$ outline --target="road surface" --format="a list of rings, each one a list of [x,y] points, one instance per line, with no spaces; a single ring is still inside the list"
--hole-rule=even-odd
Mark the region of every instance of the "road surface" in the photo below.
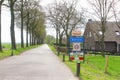
[[[70,70],[63,62],[59,60],[57,56],[49,49],[48,45],[44,44],[46,45],[43,45],[39,47],[25,52],[20,55],[11,57],[8,58],[0,61],[0,80],[78,80],[78,78],[74,76]]]

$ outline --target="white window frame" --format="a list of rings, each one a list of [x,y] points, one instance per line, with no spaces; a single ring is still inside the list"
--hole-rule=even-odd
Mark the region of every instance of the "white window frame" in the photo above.
[[[115,31],[115,34],[118,36],[120,36],[120,32],[119,31]]]

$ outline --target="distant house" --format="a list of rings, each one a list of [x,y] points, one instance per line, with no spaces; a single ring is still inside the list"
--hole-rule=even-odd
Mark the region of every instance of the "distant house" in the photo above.
[[[85,43],[85,49],[88,50],[101,51],[100,44],[100,38],[102,34],[101,30],[99,26],[100,24],[98,23],[101,23],[97,21],[93,21],[90,19],[86,25],[85,32],[84,31]],[[105,51],[114,52],[112,53],[119,52],[120,52],[120,28],[118,28],[118,26],[114,23],[116,22],[107,22],[106,26],[105,39],[105,43],[104,41],[105,45]]]

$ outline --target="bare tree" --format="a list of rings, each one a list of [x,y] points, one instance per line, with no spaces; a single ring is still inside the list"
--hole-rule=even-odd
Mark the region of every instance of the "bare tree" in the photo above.
[[[30,20],[34,17],[31,16],[33,12],[32,12],[37,6],[38,8],[39,1],[35,0],[37,1],[33,0],[25,0],[24,3],[23,7],[24,5],[24,10],[23,8],[24,12],[23,14],[25,15],[23,15],[24,19],[24,24],[25,24],[24,28],[26,31],[26,46],[27,48],[29,43],[28,40],[28,35],[30,31],[29,32],[30,28]]]
[[[38,43],[40,43],[40,41],[39,40],[41,40],[41,42],[43,42],[44,38],[46,38],[44,37],[45,36],[45,26],[44,26],[44,23],[45,23],[45,13],[42,11],[42,9],[41,9],[40,8],[38,9],[38,8],[34,8],[33,10],[31,10],[32,13],[30,14],[31,19],[30,19],[29,34],[30,34],[30,43],[31,43],[31,45],[34,45]],[[40,34],[43,34],[43,35]],[[44,35],[44,36],[43,35]],[[41,38],[41,39],[40,39]]]
[[[112,6],[114,16],[116,23],[116,24],[120,29],[120,13],[119,6],[118,6],[120,3],[120,1],[118,0],[113,6],[113,8]]]
[[[21,48],[24,48],[24,36],[23,36],[24,22],[23,22],[25,15],[23,13],[25,5],[25,1],[21,0],[17,0],[17,1],[14,8],[15,8],[16,16],[15,14],[17,26],[18,27],[21,29]],[[20,26],[19,27],[19,25],[20,25]]]
[[[26,31],[26,36],[27,34],[26,41],[26,45],[28,48],[28,33],[30,35],[29,39],[30,38],[29,42],[30,40],[30,45],[33,45],[37,43],[37,42],[41,42],[38,40],[38,37],[35,36],[37,35],[38,36],[37,32],[36,31],[39,30],[40,31],[38,28],[38,24],[40,27],[42,25],[43,27],[44,25],[43,26],[45,19],[44,21],[45,18],[43,18],[45,16],[43,15],[44,13],[42,8],[39,4],[39,0],[25,0],[25,8],[23,9],[25,9],[23,14],[25,15],[24,21],[25,23],[26,29],[25,27]],[[40,21],[42,21],[41,25],[40,24]],[[40,40],[40,35],[39,37]],[[37,30],[35,29],[37,28]],[[42,15],[42,18],[41,17]]]
[[[60,21],[58,20],[60,20],[58,15],[60,14],[60,11],[56,9],[59,7],[57,3],[52,4],[48,5],[50,7],[47,8],[48,10],[47,14],[48,12],[47,17],[48,21],[49,19],[49,24],[51,24],[56,31],[56,44],[59,44],[59,40],[58,42],[59,38],[58,40],[59,36],[59,32],[61,31],[61,27],[62,29],[60,22],[59,24]]]
[[[1,0],[0,3],[0,51],[2,51],[2,47],[1,40],[1,17],[2,5],[4,1],[5,0]]]
[[[62,4],[61,2],[59,9],[57,9],[61,12],[60,15],[60,22],[62,25],[62,27],[65,33],[67,40],[66,44],[67,42],[67,48],[69,51],[69,43],[70,45],[69,38],[70,37],[72,30],[73,30],[79,25],[83,23],[81,22],[85,19],[83,17],[84,13],[82,10],[81,12],[76,10],[77,1],[75,0],[71,2],[67,1],[69,2],[65,1],[64,0]]]
[[[45,12],[44,14],[43,10],[39,4],[39,0],[38,1],[36,0],[28,0],[22,1],[24,0],[19,0],[16,5],[17,16],[16,20],[17,20],[18,27],[22,29],[21,30],[25,29],[26,31],[27,38],[26,39],[26,44],[27,42],[26,46],[28,47],[28,34],[30,35],[29,40],[30,38],[29,42],[30,40],[30,45],[34,45],[41,42],[39,41],[41,40],[43,42],[42,40],[44,40],[44,38],[41,34],[40,36],[41,33],[45,36],[43,33],[46,32],[43,30],[45,29],[44,26],[45,19],[44,21],[45,17],[44,19]],[[22,33],[24,32],[22,31],[21,31]],[[21,27],[20,25],[21,23]],[[39,36],[39,40],[38,38]],[[41,38],[43,39],[40,39]]]
[[[77,0],[67,1],[69,0],[65,1],[67,0],[64,0],[57,2],[55,4],[51,4],[54,6],[50,7],[49,8],[49,13],[48,11],[49,15],[49,19],[52,23],[53,24],[57,34],[57,37],[58,35],[60,39],[62,35],[63,37],[63,32],[65,35],[67,40],[66,44],[68,45],[66,46],[68,51],[67,52],[69,55],[69,45],[70,47],[69,43],[70,44],[69,40],[69,36],[71,35],[72,30],[74,30],[78,25],[82,24],[82,23],[84,20],[84,12],[82,11],[78,11],[76,8],[77,4]]]
[[[78,24],[82,22],[83,18],[83,12],[80,12],[76,10],[77,0],[73,0],[72,2],[62,0],[62,2],[59,2],[54,4],[55,6],[51,8],[51,6],[49,10],[50,16],[50,20],[53,24],[53,21],[55,26],[56,26],[56,30],[57,30],[58,26],[60,30],[60,25],[64,31],[67,38],[69,37],[73,29],[75,29],[75,28]]]
[[[104,41],[105,37],[106,27],[107,22],[111,17],[110,13],[113,5],[115,2],[115,0],[89,0],[89,3],[92,5],[94,13],[95,16],[93,16],[100,20],[99,26],[100,28],[100,32],[101,30],[102,34],[100,38],[100,44],[103,57],[105,55],[104,50],[105,52],[105,44],[104,43],[105,39]]]
[[[11,38],[11,46],[12,44],[11,48],[13,49],[16,49],[16,45],[15,36],[14,25],[15,27],[15,21],[14,8],[15,2],[18,0],[8,0],[9,5],[11,14],[11,24],[10,28]]]

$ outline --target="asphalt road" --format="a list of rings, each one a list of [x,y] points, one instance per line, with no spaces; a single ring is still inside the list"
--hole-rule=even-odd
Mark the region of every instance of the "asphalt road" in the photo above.
[[[22,54],[18,56],[8,57],[10,58],[5,59],[0,61],[0,80],[78,80],[78,78],[74,76],[68,67],[60,60],[58,58],[49,48],[48,45],[45,44],[45,45],[39,47],[25,52]]]

